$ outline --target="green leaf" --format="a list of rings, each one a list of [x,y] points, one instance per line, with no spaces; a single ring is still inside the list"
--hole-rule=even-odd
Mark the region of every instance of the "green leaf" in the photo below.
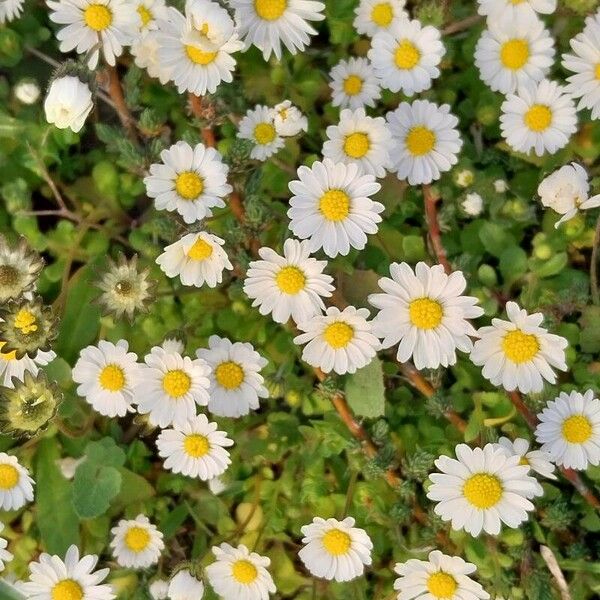
[[[382,365],[381,361],[376,357],[366,366],[358,370],[353,374],[348,376],[345,388],[346,397],[350,406],[356,415],[370,418],[374,418],[384,414],[385,402],[385,392]]]
[[[600,306],[588,306],[583,309],[580,321],[581,326],[580,339],[579,341],[582,351],[592,353],[600,352]]]
[[[487,252],[499,258],[507,248],[516,245],[516,241],[511,234],[507,232],[504,228],[497,224],[492,222],[485,222],[479,231],[479,236],[480,240]]]
[[[119,471],[122,481],[120,490],[113,503],[125,506],[136,503],[145,501],[154,496],[155,490],[145,478],[125,468],[120,468]]]
[[[560,252],[551,257],[549,260],[531,259],[531,265],[532,269],[538,277],[543,278],[550,277],[559,273],[568,265],[568,256],[566,252]]]
[[[93,441],[87,444],[85,451],[87,458],[87,462],[91,462],[103,466],[122,467],[125,462],[126,456],[125,452],[118,446],[113,439],[108,436],[98,441]]]
[[[112,499],[120,492],[122,479],[120,472],[116,468],[109,466],[107,467],[87,460],[77,467],[73,483],[73,504],[78,515],[83,519],[90,519],[104,514],[110,506]]]
[[[0,581],[0,598],[3,600],[26,600],[24,596],[11,585],[3,581]]]
[[[527,271],[527,253],[521,248],[517,246],[513,246],[505,249],[501,254],[499,260],[500,271],[503,277],[506,282],[511,282],[517,279]]]

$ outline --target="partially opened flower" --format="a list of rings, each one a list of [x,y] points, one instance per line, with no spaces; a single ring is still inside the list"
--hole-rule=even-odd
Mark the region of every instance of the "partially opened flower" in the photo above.
[[[523,438],[516,438],[512,440],[504,436],[499,438],[497,446],[504,450],[509,456],[518,455],[521,463],[530,466],[531,470],[538,474],[550,479],[557,479],[554,474],[555,466],[552,461],[551,454],[544,450],[530,450],[530,442]]]
[[[29,248],[27,241],[24,237],[20,237],[16,244],[11,244],[4,235],[0,235],[0,303],[5,304],[8,300],[19,298],[24,292],[32,290],[45,262],[39,255]]]
[[[308,129],[308,122],[307,118],[297,107],[292,104],[290,100],[286,100],[276,105],[273,109],[273,121],[277,134],[283,137],[291,137],[297,135],[303,131],[306,132]]]
[[[32,359],[25,354],[21,359],[17,358],[16,351],[3,352],[5,342],[0,341],[0,385],[10,388],[14,388],[15,382],[13,379],[23,382],[26,374],[29,373],[34,377],[38,374],[40,366],[45,366],[51,362],[57,357],[54,351],[38,351]]]

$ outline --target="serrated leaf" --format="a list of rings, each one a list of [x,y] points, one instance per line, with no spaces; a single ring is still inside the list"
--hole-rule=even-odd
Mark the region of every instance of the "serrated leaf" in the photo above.
[[[385,406],[385,393],[382,363],[377,357],[366,366],[358,370],[347,378],[345,388],[346,397],[351,408],[356,415],[371,418],[375,418],[384,414]]]

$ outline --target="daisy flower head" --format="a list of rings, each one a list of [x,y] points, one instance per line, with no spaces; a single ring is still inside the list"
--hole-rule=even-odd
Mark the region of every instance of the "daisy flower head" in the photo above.
[[[188,30],[185,37],[186,41],[206,51],[214,51],[227,42],[235,32],[235,25],[228,12],[219,4],[211,0],[187,0],[186,5],[186,15],[188,23]]]
[[[233,267],[223,247],[225,240],[207,232],[185,234],[181,239],[166,247],[163,252],[156,260],[162,271],[169,277],[179,277],[183,285],[200,287],[205,284],[213,288],[222,282],[224,269],[232,271]]]
[[[441,34],[438,29],[430,25],[423,26],[418,20],[401,19],[391,25],[388,30],[377,33],[373,38],[371,48],[368,53],[375,75],[379,81],[382,88],[395,92],[402,91],[405,95],[410,96],[430,88],[433,80],[440,75],[439,65],[445,52],[444,46],[441,40]]]
[[[59,0],[47,0],[47,4],[51,11],[50,20],[63,27],[56,34],[61,52],[76,50],[78,54],[86,54],[88,67],[92,70],[96,68],[101,50],[104,58],[109,65],[114,66],[117,58],[122,54],[124,46],[130,45],[137,32],[139,17],[134,4],[126,0],[69,0],[68,2]]]
[[[82,129],[86,119],[93,108],[92,94],[88,84],[73,76],[64,76],[53,80],[50,86],[44,102],[44,109],[47,122],[54,125],[60,129],[70,129],[77,134]]]
[[[521,16],[534,13],[545,14],[551,14],[556,10],[557,0],[477,0],[479,14],[488,17],[488,23],[493,21],[499,17],[506,15],[511,16]]]
[[[235,11],[235,18],[240,28],[240,34],[243,38],[247,48],[252,44],[262,51],[264,59],[268,60],[273,53],[279,61],[282,55],[282,44],[290,53],[295,54],[310,44],[310,36],[317,33],[310,21],[321,21],[325,19],[323,12],[326,5],[322,2],[311,0],[230,0],[230,5]]]
[[[502,134],[509,146],[515,151],[528,154],[533,150],[537,156],[541,156],[546,152],[553,154],[566,145],[570,137],[577,130],[577,119],[575,105],[571,96],[565,89],[556,83],[548,80],[543,80],[537,84],[523,85],[516,95],[509,94],[501,107],[500,125]]]
[[[448,556],[437,550],[429,553],[428,560],[411,559],[403,563],[396,563],[394,570],[399,576],[394,583],[394,588],[398,593],[397,600],[486,600],[491,597],[480,585],[468,576],[476,572],[476,566],[457,556]]]
[[[496,446],[502,449],[510,456],[518,456],[520,460],[520,464],[528,465],[534,472],[544,477],[551,479],[557,479],[554,474],[555,466],[552,462],[550,454],[543,450],[530,450],[530,442],[523,438],[515,438],[513,441],[506,437],[500,437]]]
[[[366,115],[364,108],[360,108],[353,110],[345,109],[341,111],[339,124],[328,126],[326,132],[328,140],[323,144],[323,157],[331,159],[334,163],[356,164],[361,174],[371,174],[377,177],[384,177],[387,169],[390,165],[390,159],[389,148],[391,144],[391,134],[383,117],[374,118]]]
[[[136,412],[133,406],[134,400],[134,391],[143,371],[137,361],[137,354],[128,351],[128,341],[120,340],[115,344],[101,339],[97,345],[90,345],[82,350],[72,372],[73,381],[79,384],[77,388],[78,395],[83,398],[100,414],[110,417],[123,417],[129,412]]]
[[[503,387],[508,391],[518,390],[523,393],[541,392],[545,380],[553,384],[557,379],[552,367],[566,372],[565,351],[568,344],[566,339],[550,333],[541,326],[543,319],[543,313],[529,314],[514,302],[508,302],[505,307],[509,321],[493,318],[491,326],[484,326],[477,331],[478,340],[474,343],[470,358],[475,365],[483,367],[481,374],[494,385]]]
[[[277,153],[284,145],[284,140],[277,131],[275,124],[275,110],[266,106],[258,105],[253,109],[249,109],[240,122],[237,137],[241,139],[247,139],[255,144],[250,154],[250,158],[262,161]]]
[[[11,299],[15,299],[33,288],[44,265],[43,259],[29,247],[25,237],[20,237],[15,245],[10,243],[4,235],[0,235],[0,303],[5,303]]]
[[[504,94],[513,94],[521,85],[540,82],[548,73],[553,61],[555,52],[553,39],[541,20],[532,11],[512,16],[508,15],[491,20],[479,39],[475,50],[475,63],[479,70],[481,79],[494,91],[498,91]]]
[[[176,427],[183,427],[188,420],[196,416],[196,406],[207,406],[209,399],[209,368],[205,361],[182,356],[174,352],[168,352],[160,347],[154,347],[144,360],[146,365],[142,372],[142,377],[135,390],[137,409],[140,414],[149,414],[150,424],[164,428],[172,424]]]
[[[328,263],[310,257],[310,243],[305,240],[301,242],[294,239],[287,239],[283,245],[283,257],[268,247],[259,248],[260,261],[251,261],[244,284],[244,292],[253,302],[252,307],[258,307],[261,315],[271,314],[274,321],[278,323],[286,323],[290,317],[297,323],[305,321],[318,314],[325,308],[322,298],[331,296],[334,289],[333,278],[322,272]]]
[[[323,162],[315,161],[310,167],[300,166],[297,171],[299,179],[289,183],[289,188],[293,194],[287,214],[290,219],[289,228],[295,236],[301,239],[310,239],[310,252],[322,249],[330,257],[348,254],[351,247],[362,250],[367,242],[367,234],[375,234],[382,219],[380,215],[385,208],[381,203],[373,201],[369,198],[380,190],[381,186],[372,174],[361,174],[359,167],[355,164],[336,163],[326,158]]]
[[[34,495],[33,491],[34,481],[30,476],[28,470],[19,463],[16,457],[2,452],[0,455],[0,509],[5,510],[16,510],[33,500]]]
[[[308,130],[308,122],[307,118],[297,107],[292,104],[290,100],[286,100],[276,105],[273,109],[273,123],[278,135],[284,137],[292,137]]]
[[[13,20],[20,16],[23,9],[24,0],[5,0],[0,3],[0,24],[4,24]]]
[[[429,183],[440,178],[442,173],[449,171],[458,161],[457,157],[463,144],[457,128],[458,120],[451,112],[448,104],[438,105],[425,100],[417,100],[412,103],[402,102],[395,111],[388,113],[386,117],[393,142],[390,154],[392,158],[391,171],[395,171],[399,180],[406,180],[412,185]]]
[[[0,385],[10,388],[14,388],[13,378],[23,383],[25,374],[29,373],[35,377],[38,374],[40,366],[46,366],[56,358],[55,352],[51,351],[38,351],[33,358],[26,355],[19,359],[16,355],[16,351],[4,352],[1,349],[5,346],[5,342],[0,341]]]
[[[140,514],[135,519],[129,520],[122,519],[111,530],[112,538],[110,544],[113,554],[119,566],[126,568],[146,568],[157,563],[164,548],[163,535],[157,528],[146,516]]]
[[[549,402],[542,412],[537,415],[539,422],[535,431],[536,440],[542,444],[542,450],[546,451],[555,463],[564,467],[579,470],[584,470],[590,465],[597,466],[600,462],[600,400],[596,399],[592,390],[587,390],[584,394],[574,391],[568,393],[562,392],[554,400]]]
[[[356,58],[352,57],[347,60],[342,60],[333,67],[329,75],[331,79],[330,86],[332,93],[332,105],[353,110],[366,106],[375,107],[377,101],[381,96],[380,86],[369,59],[360,57]]]
[[[190,573],[189,569],[184,569],[179,571],[173,576],[168,585],[168,589],[167,594],[163,597],[171,600],[200,600],[204,594],[204,584]]]
[[[80,558],[79,551],[75,545],[71,545],[67,550],[64,560],[58,556],[42,553],[37,561],[32,562],[29,566],[31,574],[29,580],[21,585],[20,589],[26,596],[28,600],[85,600],[89,599],[98,600],[114,600],[116,596],[111,585],[102,583],[109,574],[109,568],[94,570],[98,562],[98,555],[85,555]]]
[[[130,52],[134,59],[135,65],[141,69],[145,69],[150,77],[157,79],[164,85],[171,79],[171,70],[165,67],[161,62],[159,58],[159,48],[158,35],[156,30],[149,30],[144,32],[134,40],[131,46]]]
[[[342,311],[335,307],[328,307],[324,315],[315,316],[305,322],[298,323],[298,328],[302,333],[294,338],[294,342],[299,345],[306,344],[303,350],[302,359],[312,366],[319,368],[326,373],[333,371],[338,374],[353,373],[371,362],[380,346],[379,340],[372,332],[372,326],[368,320],[369,312],[366,308],[357,309],[352,306],[348,306]]]
[[[482,448],[472,449],[465,444],[458,444],[456,448],[456,460],[444,455],[435,460],[435,464],[440,472],[431,474],[429,479],[434,483],[428,488],[427,497],[437,503],[434,510],[444,521],[451,521],[452,529],[457,530],[463,529],[476,538],[482,530],[491,535],[499,535],[501,522],[514,529],[528,518],[527,512],[535,509],[530,499],[538,494],[539,484],[529,473],[529,466],[520,464],[519,456],[508,456],[503,449],[496,448],[494,444],[487,444]]]
[[[301,531],[304,536],[302,540],[303,546],[298,555],[308,571],[315,577],[342,582],[349,581],[358,577],[364,573],[364,567],[372,564],[371,553],[373,545],[366,531],[360,528],[354,527],[356,521],[351,517],[347,517],[341,521],[331,518],[326,520],[316,516],[311,523],[302,527]]]
[[[212,587],[219,597],[225,599],[242,598],[246,600],[268,600],[269,594],[276,593],[276,587],[270,574],[267,569],[271,562],[269,558],[249,551],[245,545],[241,544],[236,548],[223,542],[220,546],[213,546],[212,551],[217,560],[206,567],[205,572]]]
[[[264,379],[260,372],[268,363],[254,348],[250,343],[232,342],[228,339],[213,335],[208,339],[208,348],[196,350],[197,357],[206,361],[210,368],[210,400],[208,406],[208,411],[217,416],[238,417],[246,415],[252,410],[257,410],[259,406],[259,398],[268,398],[268,391],[264,384]]]
[[[134,6],[137,13],[137,24],[139,31],[145,32],[158,29],[158,20],[163,20],[167,18],[167,8],[165,0],[134,0]]]
[[[385,277],[379,280],[379,286],[384,293],[371,294],[368,299],[370,304],[380,310],[372,321],[374,334],[383,340],[382,347],[389,348],[398,343],[397,360],[403,363],[412,358],[417,369],[444,367],[456,364],[456,349],[469,353],[473,346],[470,338],[476,336],[476,331],[468,320],[483,315],[483,309],[477,305],[478,301],[475,297],[461,295],[466,288],[467,282],[461,271],[455,271],[449,275],[445,273],[442,265],[429,266],[420,261],[414,270],[406,263],[392,263],[390,267],[391,278]]]
[[[223,197],[231,193],[233,188],[227,182],[229,168],[223,161],[219,152],[213,148],[207,147],[200,143],[193,147],[184,141],[180,141],[160,153],[161,162],[150,165],[149,175],[143,179],[149,197],[154,199],[155,207],[159,210],[176,211],[181,215],[185,223],[190,224],[212,216],[212,207],[225,207]]]
[[[360,0],[358,5],[355,10],[355,18],[353,24],[358,33],[373,37],[376,33],[389,30],[398,20],[405,19],[409,16],[404,9],[405,5],[405,0]]]

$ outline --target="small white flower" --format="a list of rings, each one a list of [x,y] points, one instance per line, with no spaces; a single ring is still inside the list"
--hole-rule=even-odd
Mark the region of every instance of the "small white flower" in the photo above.
[[[395,171],[399,179],[406,180],[412,185],[429,183],[440,178],[442,173],[449,171],[458,160],[457,156],[463,144],[457,128],[458,120],[450,111],[450,106],[446,104],[440,106],[425,100],[417,100],[412,103],[402,102],[395,111],[388,113],[386,117],[394,143],[391,150],[392,165],[390,170]]]
[[[225,483],[221,477],[214,477],[208,481],[208,487],[212,494],[218,495],[225,491],[229,486]]]
[[[523,438],[518,438],[511,440],[506,437],[500,437],[498,441],[497,446],[504,450],[510,456],[518,456],[520,460],[520,464],[528,465],[533,471],[544,477],[551,479],[557,479],[554,474],[555,466],[551,461],[551,457],[549,453],[543,450],[529,450],[530,445],[529,441]]]
[[[13,559],[13,554],[6,549],[8,545],[7,540],[0,536],[0,571],[4,571],[5,565]],[[4,528],[4,524],[0,522],[0,532],[2,532]]]
[[[326,132],[328,140],[323,144],[323,158],[329,158],[335,163],[356,164],[361,173],[370,174],[380,177],[384,177],[387,169],[390,165],[390,156],[391,134],[382,116],[374,118],[366,115],[364,108],[359,108],[353,111],[347,108],[341,111],[339,124],[328,126]]]
[[[494,190],[498,193],[504,193],[509,189],[506,181],[502,179],[498,179],[493,182]]]
[[[79,458],[67,457],[59,459],[55,461],[60,470],[61,474],[65,479],[72,480],[79,465],[85,461],[86,457],[84,456]]]
[[[180,340],[176,338],[167,338],[162,342],[161,347],[167,352],[173,352],[183,354],[185,349],[184,343]]]
[[[225,600],[237,598],[248,600],[268,600],[269,594],[276,592],[276,587],[267,569],[270,564],[270,559],[253,552],[249,552],[246,546],[242,544],[235,548],[225,542],[218,546],[213,546],[212,550],[217,560],[206,567],[205,572],[212,587],[217,594]]]
[[[14,389],[13,378],[23,382],[25,373],[31,373],[34,377],[38,374],[40,366],[44,366],[53,361],[56,355],[53,351],[38,351],[33,359],[26,355],[20,359],[16,358],[16,351],[3,353],[2,349],[6,342],[0,341],[0,385]]]
[[[29,105],[36,103],[40,96],[41,92],[39,85],[34,81],[30,79],[23,79],[16,84],[14,88],[14,95],[22,104]]]
[[[159,57],[159,46],[158,35],[155,30],[150,30],[137,37],[132,44],[130,51],[136,65],[141,69],[145,69],[150,77],[157,79],[164,85],[171,79],[171,69],[166,67],[161,61]]]
[[[475,176],[472,170],[468,169],[464,169],[455,174],[455,179],[456,183],[461,187],[466,188],[470,186],[475,181]]]
[[[367,58],[356,58],[352,57],[347,60],[341,60],[331,70],[329,75],[331,79],[330,86],[332,93],[332,105],[353,110],[366,106],[375,107],[377,101],[381,96],[381,91],[379,83],[372,66]]]
[[[297,135],[302,131],[306,132],[308,129],[308,122],[307,118],[297,107],[292,104],[290,100],[286,100],[276,105],[273,109],[273,122],[278,135],[284,137],[291,137]]]
[[[520,16],[534,13],[547,14],[551,14],[556,10],[557,0],[477,0],[478,4],[478,14],[488,17],[488,23],[493,21],[505,15],[512,16]]]
[[[215,51],[228,42],[236,31],[235,24],[226,10],[216,2],[212,0],[187,0],[185,8],[188,27],[184,36],[184,41],[206,51]]]
[[[394,588],[398,593],[397,600],[486,600],[491,597],[480,585],[468,576],[476,572],[476,566],[457,556],[448,556],[437,550],[430,552],[427,561],[414,559],[410,559],[403,563],[396,563],[394,570],[399,576],[394,583]]]
[[[19,463],[16,457],[2,452],[0,455],[0,509],[5,511],[12,510],[17,510],[34,499],[33,487],[35,483],[29,474],[28,470]]]
[[[249,109],[240,122],[237,137],[241,139],[247,139],[253,142],[254,146],[250,155],[251,158],[263,161],[270,157],[283,147],[285,142],[278,132],[275,126],[275,110],[258,104],[254,109]]]
[[[405,0],[360,0],[358,5],[355,10],[355,18],[353,24],[358,33],[373,37],[377,32],[389,30],[397,21],[406,19],[408,17],[407,13],[404,9],[405,5]]]
[[[53,124],[60,129],[70,128],[75,133],[80,131],[93,107],[92,96],[89,86],[77,77],[65,76],[52,81],[44,103],[45,114],[47,122]]]
[[[546,152],[553,154],[565,146],[577,128],[577,119],[575,106],[571,95],[555,82],[544,80],[536,85],[527,85],[520,88],[517,95],[509,94],[501,107],[502,114],[500,118],[502,135],[513,150],[529,154],[533,149],[537,156],[541,156]]]
[[[132,0],[137,13],[137,26],[140,31],[145,32],[151,30],[156,30],[158,27],[158,20],[164,20],[167,16],[167,9],[165,0]]]
[[[162,270],[168,277],[175,277],[179,276],[183,285],[201,287],[206,283],[209,287],[215,287],[222,282],[224,269],[232,270],[233,266],[223,248],[224,240],[212,234],[205,232],[185,234],[181,239],[166,247],[163,253],[155,260]]]
[[[477,193],[468,193],[461,204],[463,209],[467,215],[475,217],[481,214],[483,210],[483,198]]]
[[[3,23],[9,22],[20,16],[23,8],[24,0],[4,0],[0,2],[0,24],[5,24]]]
[[[600,401],[595,397],[593,390],[588,390],[583,394],[574,391],[570,393],[561,392],[555,400],[549,402],[542,412],[537,415],[539,423],[535,431],[536,440],[542,444],[542,450],[547,451],[555,463],[564,467],[579,470],[584,470],[590,465],[597,466],[600,462]]]
[[[431,25],[424,26],[417,20],[402,19],[396,22],[386,31],[379,32],[373,37],[372,46],[368,53],[374,72],[380,83],[381,87],[396,92],[402,91],[407,96],[429,89],[432,84],[432,80],[440,76],[439,65],[445,52],[440,31]]]
[[[268,247],[259,248],[259,255],[262,260],[251,261],[244,284],[244,291],[248,297],[254,301],[252,307],[258,307],[261,315],[272,314],[273,320],[278,323],[286,323],[290,317],[296,322],[306,321],[326,308],[321,297],[330,297],[334,289],[332,276],[322,273],[328,262],[310,257],[310,246],[308,241],[289,239],[284,242],[283,257]]]
[[[168,585],[168,595],[164,597],[170,600],[201,600],[204,594],[204,586],[202,582],[192,575],[188,569],[184,569],[176,573],[170,581]]]
[[[259,398],[268,398],[268,391],[264,385],[264,379],[259,371],[269,363],[254,348],[250,343],[232,342],[228,339],[213,335],[209,337],[207,350],[202,348],[196,351],[198,358],[205,360],[211,369],[209,377],[210,382],[208,411],[216,416],[239,417],[259,408]]]
[[[157,563],[164,548],[163,535],[149,519],[140,513],[135,519],[129,520],[122,519],[111,530],[112,538],[110,544],[114,557],[119,565],[126,568],[146,568]]]
[[[455,449],[457,460],[441,455],[434,463],[441,472],[430,474],[430,480],[434,483],[428,488],[427,497],[437,503],[434,510],[445,521],[451,521],[451,525],[454,530],[465,530],[473,536],[478,536],[482,530],[492,535],[499,535],[502,522],[515,529],[528,518],[527,511],[531,511],[535,508],[530,500],[539,492],[539,483],[528,474],[530,468],[526,465],[519,465],[519,456],[508,456],[503,449],[495,448],[494,444],[487,444],[482,448],[472,449],[465,444],[458,444]]]
[[[302,540],[304,546],[297,554],[311,575],[321,578],[340,582],[349,581],[364,574],[364,567],[372,564],[371,553],[373,545],[366,531],[360,528],[354,527],[356,521],[351,517],[347,517],[341,521],[331,518],[326,520],[316,516],[311,523],[302,527],[301,531],[304,536]]]
[[[153,600],[167,600],[168,598],[169,582],[161,579],[157,579],[152,582],[149,586],[149,593]]]
[[[523,393],[540,392],[543,387],[544,379],[551,383],[556,383],[556,376],[551,367],[566,371],[565,350],[568,344],[566,339],[550,333],[540,326],[543,320],[543,313],[536,313],[529,315],[514,302],[508,302],[505,307],[509,321],[496,318],[492,319],[492,325],[480,328],[477,332],[479,338],[475,343],[469,359],[476,365],[483,366],[482,375],[494,385],[503,387],[510,392],[517,389]]]

